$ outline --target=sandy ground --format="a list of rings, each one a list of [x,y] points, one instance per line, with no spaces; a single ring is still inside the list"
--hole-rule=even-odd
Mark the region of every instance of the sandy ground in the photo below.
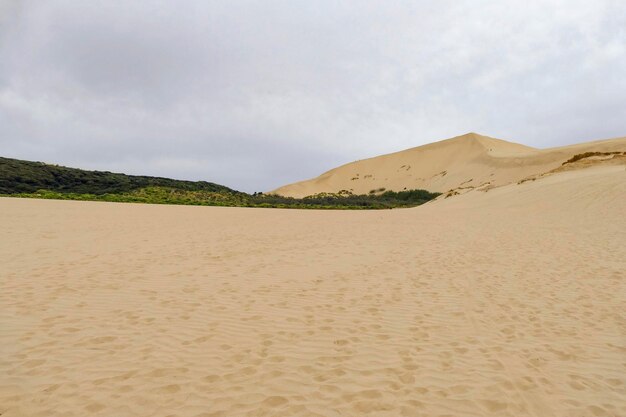
[[[367,194],[371,191],[381,189],[397,191],[408,189],[424,189],[443,193],[453,189],[463,193],[468,190],[499,186],[517,182],[530,176],[536,176],[555,169],[574,155],[592,151],[599,152],[626,151],[626,137],[589,142],[548,149],[538,149],[473,133],[464,135],[390,154],[383,155],[350,163],[331,170],[315,178],[283,186],[271,192],[282,195],[296,197],[303,197],[323,192],[336,192],[347,190],[357,194]]]
[[[2,417],[29,416],[397,416],[626,416],[626,171],[622,165],[555,174],[535,181],[439,200],[414,209],[359,212],[186,207],[15,199],[0,199],[0,303],[1,307],[0,406]]]

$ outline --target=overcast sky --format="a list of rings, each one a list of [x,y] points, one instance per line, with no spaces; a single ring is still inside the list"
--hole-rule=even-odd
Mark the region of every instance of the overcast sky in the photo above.
[[[399,1],[239,0],[156,1],[0,0],[0,155],[85,168],[211,181],[246,191],[266,191],[293,181],[309,178],[345,162],[400,150],[472,131],[541,148],[626,135],[626,0],[501,1],[459,0]]]

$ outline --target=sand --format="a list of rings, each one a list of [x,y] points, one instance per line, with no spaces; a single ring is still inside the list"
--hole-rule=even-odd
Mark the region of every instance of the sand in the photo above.
[[[468,134],[402,151],[350,163],[331,170],[316,178],[287,185],[270,192],[299,198],[324,192],[334,193],[345,190],[358,194],[367,194],[371,191],[380,189],[397,191],[408,189],[425,189],[432,192],[447,192],[451,190],[458,192],[495,187],[517,182],[531,176],[535,176],[559,167],[565,161],[577,154],[593,151],[599,152],[626,151],[626,137],[584,143],[542,150],[473,133]]]
[[[531,181],[435,201],[413,209],[357,212],[195,207],[13,199],[0,199],[0,303],[1,307],[0,406],[2,417],[30,416],[394,416],[626,416],[626,170],[619,165],[564,172]]]

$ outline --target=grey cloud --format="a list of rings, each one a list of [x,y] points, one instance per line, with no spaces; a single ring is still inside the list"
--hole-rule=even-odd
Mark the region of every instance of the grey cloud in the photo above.
[[[626,31],[626,6],[616,1],[414,1],[317,1],[144,2],[51,0],[44,2],[26,0],[1,2],[0,13],[0,155],[42,160],[83,167],[214,181],[248,191],[264,190],[316,175],[338,164],[472,131],[543,147],[626,134]]]

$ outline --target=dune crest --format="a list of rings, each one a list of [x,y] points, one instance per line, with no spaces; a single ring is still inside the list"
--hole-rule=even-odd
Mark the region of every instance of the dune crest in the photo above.
[[[626,151],[626,137],[592,142],[542,150],[474,133],[469,133],[464,135],[390,154],[353,162],[331,170],[313,179],[286,185],[275,190],[272,193],[299,198],[323,192],[336,192],[347,190],[357,194],[366,194],[374,190],[386,190],[401,191],[407,189],[425,189],[432,192],[446,192],[452,190],[469,190],[491,188],[519,181],[533,175],[538,175],[556,168],[575,154],[592,151],[606,152],[611,151]]]

